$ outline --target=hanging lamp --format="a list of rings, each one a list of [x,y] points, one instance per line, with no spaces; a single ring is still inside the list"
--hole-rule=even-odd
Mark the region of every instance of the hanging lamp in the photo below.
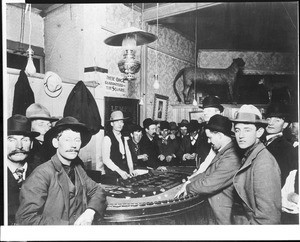
[[[124,29],[117,33],[105,39],[104,43],[111,46],[122,46],[124,50],[123,51],[123,59],[118,62],[118,66],[120,71],[124,74],[124,80],[135,80],[136,78],[134,74],[140,70],[141,65],[139,61],[135,59],[136,47],[141,45],[148,44],[156,40],[158,37],[153,34],[149,33],[133,26]],[[133,25],[133,3],[132,6],[132,20],[131,25]]]
[[[198,106],[197,99],[196,81],[197,61],[197,2],[196,4],[196,9],[195,14],[196,12],[195,25],[195,61],[194,78],[194,96],[193,103],[191,103],[195,106]]]
[[[27,59],[27,64],[25,70],[26,73],[30,76],[34,75],[36,73],[36,69],[33,62],[33,58],[34,52],[31,47],[31,33],[32,29],[31,18],[31,4],[27,4],[29,5],[26,5],[26,12],[28,9],[29,13],[29,47],[27,51],[28,61]]]

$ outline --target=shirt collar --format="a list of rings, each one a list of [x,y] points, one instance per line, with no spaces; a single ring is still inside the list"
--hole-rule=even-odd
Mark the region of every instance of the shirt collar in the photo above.
[[[279,136],[277,137],[283,136],[283,134],[281,131],[280,133],[267,135],[266,138],[267,141],[272,138],[275,137]]]
[[[17,168],[24,168],[23,176],[25,179],[25,175],[28,167],[28,163],[26,161],[23,166],[19,166],[17,163],[9,162],[11,161],[7,162],[7,166],[15,178],[16,179],[18,179],[18,177],[15,172]]]

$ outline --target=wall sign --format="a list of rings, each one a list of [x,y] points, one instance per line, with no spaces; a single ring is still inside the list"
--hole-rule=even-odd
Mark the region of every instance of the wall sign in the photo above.
[[[107,74],[105,80],[104,79],[104,84],[105,92],[107,96],[114,96],[127,97],[128,95],[128,81],[125,81],[122,77],[113,75]]]

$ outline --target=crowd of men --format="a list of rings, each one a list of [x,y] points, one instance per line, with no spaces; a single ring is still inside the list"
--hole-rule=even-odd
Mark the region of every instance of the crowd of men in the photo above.
[[[105,169],[103,176],[126,179],[138,175],[138,169],[150,169],[166,171],[168,166],[193,166],[194,172],[174,197],[180,197],[192,193],[207,195],[214,217],[214,224],[299,224],[298,159],[298,117],[292,117],[284,103],[273,103],[269,105],[264,118],[258,108],[252,105],[242,105],[234,117],[230,119],[222,114],[224,108],[217,97],[207,96],[203,101],[204,121],[200,123],[196,120],[183,120],[179,123],[163,121],[157,122],[147,117],[143,122],[143,127],[137,124],[128,124],[130,134],[125,136],[123,132],[124,125],[128,118],[119,110],[112,112],[109,121],[111,128],[106,134],[102,142],[102,158]],[[95,219],[103,217],[107,204],[105,190],[87,175],[82,161],[78,156],[81,148],[88,144],[92,136],[87,126],[73,117],[53,118],[45,107],[39,104],[33,104],[27,109],[26,116],[16,114],[7,120],[7,157],[6,161],[8,177],[8,225],[31,225],[49,224],[56,225],[91,225]]]

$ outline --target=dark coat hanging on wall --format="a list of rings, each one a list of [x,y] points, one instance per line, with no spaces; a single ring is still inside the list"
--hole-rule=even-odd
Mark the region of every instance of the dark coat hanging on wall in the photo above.
[[[15,85],[13,104],[13,106],[12,115],[16,114],[20,114],[25,116],[26,112],[26,110],[31,104],[35,102],[34,95],[34,94],[30,86],[26,73],[22,70],[21,69],[18,80]]]
[[[100,129],[103,129],[103,126],[101,124],[101,119],[97,104],[92,94],[91,93],[82,81],[79,81],[72,90],[66,102],[63,115],[64,117],[71,116],[75,118],[80,122],[84,123],[91,131],[93,135],[99,132]]]

